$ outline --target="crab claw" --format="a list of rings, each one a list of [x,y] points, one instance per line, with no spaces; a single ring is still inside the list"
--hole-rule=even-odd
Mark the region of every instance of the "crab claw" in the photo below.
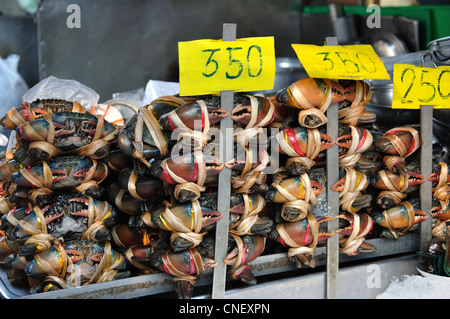
[[[233,108],[232,113],[232,120],[244,125],[252,127],[257,126],[261,127],[270,124],[274,120],[275,116],[275,109],[272,101],[268,98],[260,96],[245,96],[243,102]]]
[[[432,181],[433,183],[433,187],[437,186],[440,187],[446,185],[450,183],[450,174],[447,167],[447,164],[443,162],[439,162],[438,164],[433,165],[433,170],[434,172],[428,176],[428,180]],[[447,176],[444,175],[447,174]]]
[[[391,190],[386,184],[384,180],[380,174],[384,174],[391,184],[399,190],[404,189],[406,185],[405,182],[404,174],[396,174],[388,170],[379,171],[377,175],[371,177],[371,184],[374,188],[382,190]],[[425,178],[419,173],[414,172],[410,171],[406,171],[407,181],[407,185],[406,192],[409,188],[425,183]]]
[[[279,186],[283,188],[298,199],[305,199],[306,194],[305,190],[305,186],[301,180],[301,178],[297,176],[288,178],[279,183]],[[271,201],[277,203],[283,203],[289,201],[277,188],[272,188],[266,192],[265,197],[268,201]],[[310,180],[311,184],[312,190],[315,196],[319,195],[325,191],[325,188],[315,180]]]
[[[163,185],[160,179],[150,176],[146,175],[140,176],[133,175],[133,170],[130,168],[125,168],[119,172],[118,181],[122,189],[129,190],[130,187],[134,192],[130,190],[130,194],[135,198],[140,200],[151,199],[155,199],[160,197],[165,194],[164,190]],[[135,177],[135,180],[132,179]]]
[[[170,184],[174,185],[178,184],[177,177],[188,182],[198,182],[199,174],[199,170],[205,167],[205,179],[207,179],[218,175],[225,165],[215,156],[205,154],[197,158],[194,153],[186,153],[186,154],[174,156],[166,159],[159,164],[161,165],[155,165],[152,169],[152,175],[166,181]]]
[[[354,214],[350,213],[347,213],[339,215],[335,217],[339,219],[340,228],[335,232],[344,236],[348,236],[352,235],[354,227],[355,218]],[[359,232],[355,236],[364,236],[368,234],[372,230],[373,226],[373,222],[372,218],[368,215],[364,213],[358,214],[359,218]]]
[[[250,266],[247,264],[245,264],[232,271],[229,271],[229,274],[230,278],[239,280],[248,285],[256,285],[257,281],[254,275],[251,270]]]
[[[373,137],[371,133],[366,129],[360,127],[352,126],[348,126],[351,130],[351,134],[346,134],[339,137],[335,141],[337,145],[346,150],[339,155],[344,155],[347,151],[347,150],[351,149],[355,152],[361,153],[369,149],[372,145]]]
[[[442,205],[436,206],[435,206],[431,209],[430,214],[433,218],[435,218],[439,219],[443,221],[446,221],[450,219],[450,204],[448,204],[443,207]]]
[[[395,128],[388,131],[380,138],[374,142],[375,149],[385,154],[398,155],[406,157],[413,153],[420,145],[420,141],[418,137],[418,132],[411,128],[403,128]]]
[[[358,250],[358,253],[367,253],[372,254],[377,252],[377,248],[373,245],[369,243],[366,241],[364,241],[360,246]]]
[[[290,148],[291,152],[295,152],[299,156],[305,156],[310,157],[307,150],[311,147],[308,147],[309,140],[311,137],[313,143],[317,144],[315,139],[313,138],[317,135],[320,139],[320,145],[319,152],[323,151],[333,146],[335,142],[333,141],[331,137],[326,134],[321,133],[316,129],[308,129],[304,127],[298,127],[294,128],[288,128],[278,133],[277,139],[284,139]],[[286,155],[288,151],[284,149],[280,145],[279,152]]]
[[[428,217],[427,213],[421,210],[415,210],[409,202],[403,202],[398,205],[383,211],[386,212],[377,214],[373,217],[374,223],[386,228],[394,229],[398,229],[409,228],[427,219]],[[388,216],[388,219],[385,217]]]
[[[172,214],[177,218],[179,222],[183,223],[187,228],[192,229],[194,228],[196,223],[194,219],[196,215],[195,208],[191,201],[190,203],[178,205],[170,207],[162,207],[151,212],[146,212],[137,218],[140,220],[133,220],[134,223],[144,222],[144,224],[153,229],[172,230],[170,226],[164,218],[164,210],[169,209]],[[222,218],[222,214],[208,207],[200,207],[201,211],[201,227],[202,229],[215,223]]]
[[[356,170],[354,170],[355,175],[356,173],[356,179],[355,188],[363,190],[368,186],[367,182],[365,185],[360,185],[363,187],[359,187],[361,182],[362,181],[366,180],[365,175],[364,177],[365,174]],[[341,192],[345,190],[345,186],[347,177],[347,175],[340,179],[330,188],[335,191]],[[348,190],[351,191],[353,190]]]
[[[225,163],[225,167],[234,170],[243,172],[245,168],[247,172],[253,171],[257,167],[267,160],[268,154],[261,148],[256,149],[249,149],[248,153],[238,149],[235,151],[238,153],[236,157],[230,160]],[[246,156],[251,156],[252,161],[250,167],[246,167]],[[238,152],[242,151],[242,153]]]
[[[40,259],[45,260],[47,267],[49,267],[57,273],[63,269],[59,266],[63,264],[63,257],[61,251],[54,246],[38,254]],[[44,278],[48,275],[46,271],[44,271],[42,267],[39,263],[35,256],[32,260],[27,263],[24,270],[26,274],[32,277],[40,278]]]
[[[176,288],[179,299],[191,298],[193,294],[193,288],[195,284],[195,279],[184,280],[183,276],[197,277],[205,270],[216,266],[217,264],[214,260],[202,257],[195,248],[178,252],[175,252],[171,250],[166,251],[162,250],[156,250],[150,255],[149,260],[152,266],[160,270],[176,277]]]
[[[35,185],[28,179],[22,174],[22,171],[18,171],[11,174],[10,178],[11,182],[19,186],[28,187],[39,187],[39,185]],[[44,174],[44,170],[41,164],[34,166],[30,166],[26,169],[29,175],[31,175],[33,179],[39,181],[43,184],[45,179]],[[65,179],[67,175],[66,171],[59,169],[55,169],[51,169],[52,175],[52,183],[55,183]]]
[[[277,101],[285,105],[302,109],[303,105],[302,100],[297,99],[297,95],[292,93],[297,90],[300,91],[304,98],[313,106],[317,107],[323,103],[328,90],[331,90],[331,104],[341,102],[345,98],[342,86],[336,81],[332,81],[327,79],[313,78],[303,78],[290,85],[288,88],[278,91],[276,95]]]
[[[234,240],[238,240],[242,241],[242,245],[235,244],[231,250],[226,256],[224,260],[224,263],[230,266],[237,267],[237,265],[243,265],[248,263],[254,260],[261,255],[265,247],[266,237],[261,235],[246,235],[241,237],[237,236],[233,236]]]
[[[229,114],[226,110],[220,107],[213,105],[206,105],[207,110],[208,114],[204,114],[201,106],[202,102],[198,101],[195,101],[178,107],[174,110],[166,114],[162,115],[159,121],[161,127],[165,130],[175,130],[183,127],[179,127],[178,123],[178,119],[189,129],[194,130],[202,130],[205,124],[205,117],[208,117],[210,125],[217,123],[228,116]],[[173,119],[178,118],[177,120]]]

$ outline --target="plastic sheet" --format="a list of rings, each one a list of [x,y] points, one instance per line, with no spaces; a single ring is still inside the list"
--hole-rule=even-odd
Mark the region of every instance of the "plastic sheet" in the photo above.
[[[69,101],[76,101],[78,102],[87,109],[92,105],[98,104],[99,96],[95,91],[77,81],[73,80],[60,79],[50,75],[49,77],[41,81],[34,86],[23,95],[23,102],[32,102],[37,99],[61,99]]]

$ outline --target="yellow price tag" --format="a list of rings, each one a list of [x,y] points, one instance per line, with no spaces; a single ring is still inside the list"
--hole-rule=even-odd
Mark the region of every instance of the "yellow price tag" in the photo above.
[[[335,46],[321,46],[306,44],[292,44],[293,48],[306,71],[311,78],[348,79],[360,80],[363,79],[391,79],[383,63],[373,49],[371,45],[357,45]]]
[[[180,78],[180,96],[194,95],[217,94],[225,90],[231,90],[239,92],[246,91],[272,90],[274,85],[275,71],[274,37],[255,37],[251,38],[243,38],[232,41],[213,40],[209,39],[184,42],[178,42]]]
[[[393,97],[392,108],[399,109],[420,109],[421,105],[431,105],[435,108],[450,108],[450,66],[440,66],[435,68],[419,67],[414,65],[400,64],[394,64],[393,83]]]

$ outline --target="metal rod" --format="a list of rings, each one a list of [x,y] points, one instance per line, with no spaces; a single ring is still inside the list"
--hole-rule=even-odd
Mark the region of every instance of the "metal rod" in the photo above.
[[[421,149],[420,159],[421,173],[425,178],[425,182],[420,187],[420,194],[421,210],[425,211],[427,214],[431,211],[432,205],[432,182],[426,178],[432,173],[432,137],[433,131],[432,126],[433,110],[433,106],[421,106],[421,139],[423,142]],[[432,219],[430,216],[420,224],[420,246],[421,250],[427,250],[432,237]]]
[[[420,196],[421,210],[425,211],[427,214],[431,211],[432,205],[432,182],[426,178],[432,173],[433,135],[433,106],[427,105],[423,105],[420,112],[421,118],[421,123],[420,130],[422,143],[420,157],[420,163],[421,173],[425,178],[425,182],[420,187]],[[420,224],[420,250],[427,250],[432,237],[432,219],[430,216]],[[434,67],[433,62],[428,60],[423,62],[423,67]]]
[[[230,201],[231,191],[231,169],[224,167],[219,175],[218,184],[218,211],[222,214],[222,218],[218,221],[216,227],[215,250],[215,260],[218,265],[214,268],[212,294],[212,299],[223,299],[225,292],[226,277],[227,271],[227,266],[224,262],[226,255],[228,242],[229,220]],[[233,158],[233,123],[230,115],[222,120],[220,124],[221,139],[220,144],[220,153],[222,164]],[[231,114],[233,106],[234,92],[230,90],[221,92],[221,107]],[[236,24],[231,24],[225,23],[223,26],[223,41],[236,41]]]
[[[331,190],[331,186],[335,184],[339,179],[339,161],[338,146],[334,145],[327,150],[327,194],[328,216],[335,217],[339,214],[339,193],[335,191]],[[326,288],[326,299],[334,299],[338,298],[338,280],[339,258],[339,237],[335,235],[327,240]],[[335,141],[338,137],[338,105],[336,103],[330,105],[327,110],[327,134]],[[338,221],[336,218],[327,224],[328,232],[333,232],[338,229]],[[326,37],[326,45],[338,45],[337,37]]]

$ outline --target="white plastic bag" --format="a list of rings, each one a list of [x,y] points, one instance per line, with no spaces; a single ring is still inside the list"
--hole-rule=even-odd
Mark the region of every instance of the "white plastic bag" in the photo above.
[[[0,58],[0,118],[4,116],[11,108],[19,106],[22,102],[22,96],[29,88],[19,73],[18,68],[20,58],[17,54],[13,54],[4,59]],[[7,143],[10,131],[2,128],[0,128],[0,150],[3,150]]]
[[[68,101],[76,101],[88,110],[93,105],[98,104],[99,94],[90,88],[75,80],[60,79],[50,75],[48,78],[42,80],[34,86],[23,95],[23,102],[32,102],[38,99],[62,99]]]
[[[154,80],[149,80],[146,86],[145,91],[144,97],[142,105],[146,105],[150,103],[157,98],[167,95],[175,95],[179,93],[179,82],[170,82]]]

